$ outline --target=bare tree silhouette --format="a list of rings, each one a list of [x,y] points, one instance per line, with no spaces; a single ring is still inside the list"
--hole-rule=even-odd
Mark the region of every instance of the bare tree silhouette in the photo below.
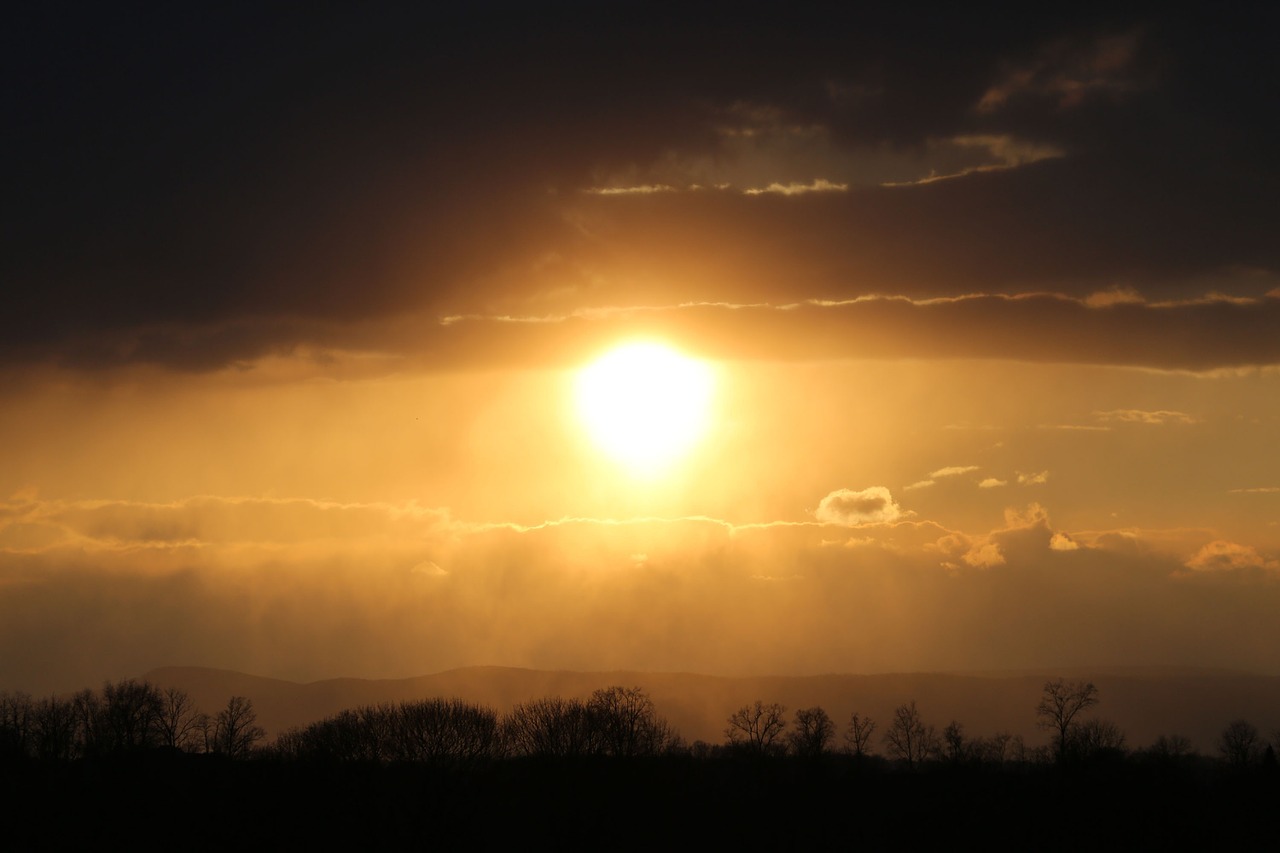
[[[814,758],[826,753],[834,735],[835,725],[822,707],[816,707],[799,709],[795,713],[793,728],[789,735],[788,740],[792,753],[797,756]]]
[[[1067,758],[1070,744],[1070,731],[1073,723],[1079,714],[1098,703],[1097,689],[1092,682],[1068,682],[1062,679],[1045,682],[1042,697],[1036,709],[1038,724],[1041,728],[1056,730],[1057,736],[1055,747],[1056,759],[1061,762]]]
[[[239,696],[232,696],[228,702],[227,707],[219,711],[214,719],[213,751],[235,758],[245,758],[257,743],[265,737],[265,731],[256,724],[256,713],[249,699]]]
[[[639,687],[612,686],[594,691],[587,704],[593,726],[599,730],[602,751],[606,754],[622,757],[660,754],[669,748],[678,738],[664,719],[658,716],[651,698]]]
[[[730,716],[724,734],[730,744],[759,755],[763,755],[777,752],[780,746],[777,742],[787,724],[784,716],[786,708],[782,705],[777,703],[764,704],[761,700],[756,700],[753,705],[744,705]]]
[[[901,705],[897,707],[884,737],[886,748],[892,756],[906,763],[909,768],[914,768],[921,762],[938,751],[939,747],[937,736],[932,726],[926,726],[923,722],[913,699],[909,704]]]
[[[867,755],[871,754],[871,737],[877,727],[875,721],[868,717],[864,717],[855,712],[851,716],[844,737],[847,749],[856,758],[860,759]]]
[[[1259,731],[1254,725],[1243,719],[1237,719],[1228,724],[1219,737],[1219,749],[1228,763],[1234,767],[1243,768],[1256,762],[1261,756],[1262,751]]]
[[[170,687],[160,692],[158,697],[156,722],[161,745],[171,748],[186,749],[196,744],[197,724],[200,713],[186,692],[178,688]]]

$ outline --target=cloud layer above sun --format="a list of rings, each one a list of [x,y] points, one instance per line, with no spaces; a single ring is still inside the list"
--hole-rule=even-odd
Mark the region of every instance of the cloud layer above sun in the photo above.
[[[179,10],[128,23],[104,11],[23,13],[14,61],[21,72],[4,166],[12,220],[3,232],[0,271],[13,300],[0,321],[0,359],[11,364],[55,363],[86,370],[142,363],[180,370],[247,369],[282,357],[339,370],[392,370],[405,358],[417,369],[553,357],[619,325],[655,325],[723,354],[1020,358],[1199,370],[1275,363],[1280,283],[1275,204],[1277,119],[1257,80],[1273,69],[1268,10],[1194,16],[1137,9],[1001,14],[998,26],[966,9],[836,10],[823,6],[780,19],[765,8],[680,10],[678,27],[645,5],[508,10],[499,18],[464,9],[379,10],[353,27],[349,15],[319,4],[301,29],[290,16],[217,9],[195,23]]]

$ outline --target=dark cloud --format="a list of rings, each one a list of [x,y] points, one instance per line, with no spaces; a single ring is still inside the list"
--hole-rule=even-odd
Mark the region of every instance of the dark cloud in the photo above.
[[[704,304],[643,311],[622,311],[535,323],[472,319],[440,331],[441,350],[483,347],[491,357],[502,358],[503,345],[536,357],[579,357],[609,339],[628,334],[664,334],[706,354],[751,358],[908,357],[1021,359],[1026,361],[1126,365],[1171,369],[1202,370],[1280,362],[1280,298],[1270,297],[1247,301],[1203,300],[1156,304],[1138,302],[1096,304],[1058,294],[976,295],[935,300],[876,297],[833,303],[815,302],[787,305]]]
[[[931,4],[889,9],[755,6],[533,6],[514,11],[479,3],[371,10],[312,3],[305,12],[204,6],[129,9],[53,4],[26,8],[8,21],[0,276],[10,296],[0,324],[0,358],[90,366],[143,361],[187,369],[207,369],[361,335],[361,326],[412,312],[426,316],[716,300],[842,299],[870,293],[924,296],[1052,290],[1079,297],[1106,287],[1133,286],[1152,298],[1204,293],[1207,279],[1238,295],[1258,296],[1273,286],[1242,283],[1241,270],[1277,273],[1277,118],[1268,93],[1275,83],[1274,11],[1164,12],[1143,8],[1000,12]],[[715,163],[735,155],[726,132],[761,132],[818,131],[847,164],[876,151],[915,152],[924,164],[958,137],[1004,140],[1005,153],[969,167],[938,159],[938,173],[963,176],[909,186],[747,196],[740,190],[591,196],[603,176],[631,175],[633,186],[665,186],[673,163]],[[1180,332],[1217,334],[1239,322],[1246,342],[1275,318],[1219,307],[1204,326],[1178,323],[1126,344],[1127,326],[1108,349],[1155,350],[1136,362],[1174,362]],[[851,179],[793,152],[751,187],[840,186]],[[1004,334],[1000,348],[1042,357],[1034,342]],[[980,316],[967,338],[989,338]]]

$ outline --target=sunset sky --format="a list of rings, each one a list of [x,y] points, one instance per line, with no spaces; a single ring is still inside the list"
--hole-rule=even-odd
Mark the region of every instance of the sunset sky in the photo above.
[[[315,4],[275,14],[254,7],[40,3],[5,24],[0,343],[0,689],[71,690],[169,665],[205,665],[291,679],[413,676],[469,664],[775,675],[1177,664],[1280,674],[1280,83],[1277,12],[1151,4],[1000,11],[971,6],[670,5],[422,4],[410,12]],[[587,367],[630,344],[631,373]]]

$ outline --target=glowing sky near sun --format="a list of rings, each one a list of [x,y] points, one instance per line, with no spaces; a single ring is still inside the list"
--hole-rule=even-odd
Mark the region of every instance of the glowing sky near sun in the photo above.
[[[1276,78],[1275,11],[1027,10],[995,21],[966,9],[807,9],[786,16],[685,8],[677,27],[647,7],[517,10],[499,18],[439,9],[370,10],[357,20],[318,3],[305,18],[220,8],[196,21],[179,7],[136,21],[111,10],[27,11],[14,20],[16,87],[1,160],[8,208],[0,266],[9,301],[0,316],[0,689],[72,690],[169,664],[214,666],[290,678],[407,676],[470,664],[777,674],[1155,664],[1280,671],[1280,212],[1280,116],[1265,95]]]

